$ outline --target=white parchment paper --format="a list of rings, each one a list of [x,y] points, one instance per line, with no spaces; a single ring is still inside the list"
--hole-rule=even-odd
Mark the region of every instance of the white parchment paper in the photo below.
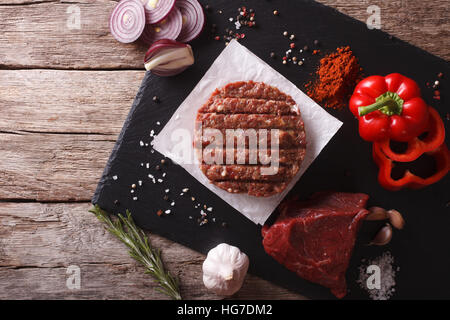
[[[332,116],[300,90],[296,86],[234,39],[225,48],[190,94],[179,107],[160,133],[153,139],[153,148],[180,165],[201,183],[253,222],[259,224],[263,224],[285,196],[300,178],[341,126],[342,122]],[[232,194],[213,185],[204,175],[196,163],[180,157],[179,149],[180,137],[173,133],[184,131],[189,133],[191,137],[186,137],[194,155],[192,142],[196,115],[199,108],[204,104],[215,89],[231,82],[252,80],[256,82],[263,82],[276,87],[293,98],[299,107],[304,122],[306,134],[307,146],[305,158],[298,173],[283,193],[265,198],[259,198],[243,194]]]

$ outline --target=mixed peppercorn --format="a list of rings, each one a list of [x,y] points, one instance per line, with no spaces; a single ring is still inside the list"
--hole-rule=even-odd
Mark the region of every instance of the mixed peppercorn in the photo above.
[[[224,34],[220,35],[218,34],[217,25],[213,24],[211,28],[211,32],[214,40],[219,41],[224,40],[226,45],[233,39],[239,40],[245,38],[246,34],[241,30],[245,27],[250,28],[256,27],[256,14],[253,8],[248,9],[244,6],[237,8],[238,13],[235,17],[231,17],[227,20],[234,24],[234,28],[226,28]]]

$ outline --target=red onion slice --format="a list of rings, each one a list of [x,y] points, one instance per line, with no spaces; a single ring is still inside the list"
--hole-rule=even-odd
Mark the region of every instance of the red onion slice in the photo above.
[[[149,25],[148,23],[145,27],[143,32],[141,36],[142,41],[150,45],[154,42],[161,39],[168,39],[175,40],[179,35],[181,31],[182,25],[182,16],[180,11],[175,7],[166,19],[157,24]]]
[[[175,0],[141,0],[144,4],[146,19],[146,24],[155,24],[161,21],[169,15],[174,7],[175,3]]]
[[[130,43],[138,39],[141,35],[145,26],[145,12],[143,4],[140,0],[121,0],[112,12],[109,21],[111,33],[116,40],[123,43]]]
[[[144,63],[146,70],[150,71],[155,74],[161,76],[170,76],[178,74],[194,63],[194,58],[192,49],[189,45],[169,39],[164,39],[157,41],[150,47],[145,56]]]
[[[199,2],[196,0],[177,0],[176,6],[181,12],[183,19],[183,24],[181,32],[177,40],[181,42],[189,42],[198,37],[202,31],[204,26],[205,20],[203,9]]]

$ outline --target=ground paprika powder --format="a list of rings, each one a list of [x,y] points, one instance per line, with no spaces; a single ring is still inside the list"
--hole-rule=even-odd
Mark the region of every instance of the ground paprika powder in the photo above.
[[[336,109],[340,109],[346,107],[348,100],[356,85],[361,79],[362,70],[357,60],[349,46],[336,48],[337,50],[327,55],[320,60],[320,64],[316,72],[317,78],[314,82],[309,82],[306,86],[308,95],[314,100],[325,107]]]

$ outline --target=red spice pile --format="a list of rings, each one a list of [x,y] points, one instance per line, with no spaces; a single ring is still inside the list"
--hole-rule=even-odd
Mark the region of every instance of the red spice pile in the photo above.
[[[329,54],[320,60],[320,65],[316,72],[317,78],[315,82],[311,82],[306,85],[307,93],[312,99],[326,107],[336,109],[340,109],[346,106],[355,86],[361,79],[361,68],[357,60],[349,46],[337,48],[335,52]]]

